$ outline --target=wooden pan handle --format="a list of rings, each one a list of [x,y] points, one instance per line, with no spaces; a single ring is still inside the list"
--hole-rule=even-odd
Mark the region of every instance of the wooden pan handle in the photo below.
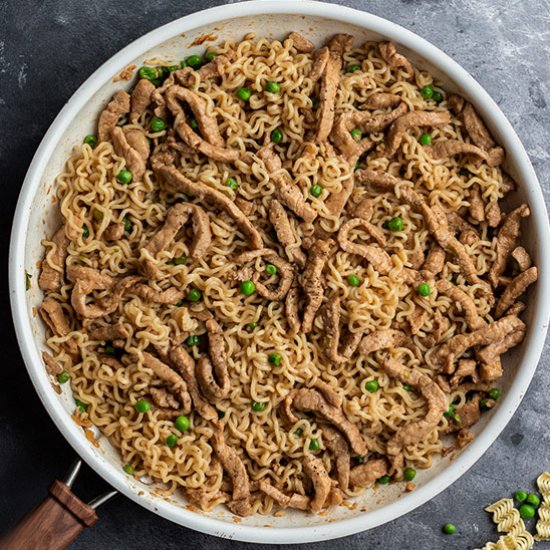
[[[49,490],[50,494],[37,508],[21,520],[19,524],[0,542],[0,550],[62,550],[68,548],[85,527],[90,527],[97,521],[97,515],[94,509],[83,502],[71,492],[70,488],[63,482],[56,480]]]

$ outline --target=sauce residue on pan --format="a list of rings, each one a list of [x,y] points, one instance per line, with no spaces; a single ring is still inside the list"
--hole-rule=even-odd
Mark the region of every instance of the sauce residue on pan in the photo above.
[[[217,40],[218,36],[213,33],[207,33],[209,34],[204,34],[196,38],[190,45],[191,46],[200,45],[207,41],[213,41]]]

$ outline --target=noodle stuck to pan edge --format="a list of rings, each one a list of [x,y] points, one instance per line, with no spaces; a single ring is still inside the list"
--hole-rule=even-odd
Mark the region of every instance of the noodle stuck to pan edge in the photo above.
[[[317,512],[357,495],[377,482],[404,481],[409,491],[417,469],[430,468],[435,457],[472,441],[471,427],[500,397],[495,385],[503,373],[501,355],[522,341],[527,327],[519,317],[526,305],[518,299],[538,277],[527,250],[519,245],[521,219],[529,215],[528,205],[502,213],[498,203],[516,184],[500,167],[505,156],[469,102],[438,87],[429,73],[417,70],[391,43],[368,42],[355,48],[351,36],[337,35],[319,50],[304,37],[293,33],[281,43],[249,36],[176,65],[142,66],[130,92],[118,91],[98,118],[98,132],[74,150],[56,184],[63,224],[45,245],[39,284],[45,295],[40,312],[48,328],[46,367],[59,383],[71,382],[79,421],[94,424],[120,452],[126,473],[159,481],[167,494],[179,490],[206,511],[223,502],[235,515],[270,514],[285,506]]]

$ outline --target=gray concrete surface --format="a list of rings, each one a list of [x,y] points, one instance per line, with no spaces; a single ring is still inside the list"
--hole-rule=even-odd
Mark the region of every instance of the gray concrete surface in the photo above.
[[[218,0],[202,2],[195,0],[71,0],[0,0],[0,221],[0,246],[2,266],[6,266],[10,223],[21,183],[38,143],[60,108],[91,72],[130,41],[160,25],[201,8],[222,4]],[[480,82],[497,101],[517,131],[531,157],[548,201],[550,194],[550,113],[547,108],[550,88],[550,4],[548,0],[448,0],[338,0],[340,4],[352,6],[385,17],[423,36],[452,56]],[[352,537],[314,545],[319,549],[473,549],[498,537],[483,506],[519,488],[533,489],[536,476],[544,469],[550,469],[550,350],[547,344],[541,364],[518,412],[494,445],[470,471],[437,498],[395,522]],[[0,369],[0,532],[4,531],[43,496],[50,482],[64,473],[74,455],[42,408],[26,374],[12,330],[8,301],[6,267],[1,270],[0,310],[3,360]],[[121,497],[101,510],[101,520],[72,546],[75,550],[112,549],[243,548],[248,545],[216,539],[171,524]],[[104,483],[89,471],[80,478],[77,492],[87,498],[106,488]],[[440,526],[452,520],[460,531],[452,537],[443,537]]]

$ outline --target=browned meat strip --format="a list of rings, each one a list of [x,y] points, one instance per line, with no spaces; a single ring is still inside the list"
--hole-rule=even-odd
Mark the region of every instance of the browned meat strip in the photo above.
[[[532,263],[531,257],[525,248],[521,246],[517,246],[511,253],[511,257],[516,260],[519,271],[521,272],[525,271],[531,267]]]
[[[529,216],[530,212],[529,207],[525,204],[523,204],[511,212],[507,215],[497,235],[496,254],[496,258],[489,272],[488,278],[495,289],[498,285],[499,277],[504,271],[510,255],[514,249],[520,232],[521,219]]]
[[[446,256],[445,252],[439,245],[435,244],[431,248],[422,266],[422,271],[425,271],[431,274],[431,278],[435,277],[438,274],[442,271],[445,264]]]
[[[130,95],[121,89],[113,95],[113,97],[107,106],[100,115],[98,122],[98,136],[99,142],[108,141],[111,137],[112,130],[115,128],[121,117],[122,117],[128,113],[130,109]]]
[[[270,482],[265,479],[261,479],[258,483],[259,490],[269,496],[283,507],[288,507],[303,510],[308,510],[310,505],[310,499],[308,496],[297,493],[295,493],[289,496],[272,486]]]
[[[321,85],[319,97],[319,106],[317,114],[317,129],[315,139],[315,143],[321,143],[327,140],[332,129],[334,121],[336,92],[338,87],[342,65],[342,56],[331,52],[328,59],[324,70],[321,76]]]
[[[486,210],[486,214],[485,212],[487,222],[490,227],[496,227],[500,224],[502,217],[502,213],[499,204],[496,200],[493,200],[488,203]]]
[[[65,267],[65,261],[68,253],[67,250],[70,242],[65,233],[65,227],[63,224],[56,232],[51,239],[54,246],[48,251],[42,263],[40,276],[38,282],[40,288],[45,291],[59,292],[63,283]]]
[[[451,119],[448,111],[438,111],[434,112],[424,111],[413,111],[399,117],[391,125],[389,131],[386,136],[385,147],[382,153],[385,157],[392,157],[397,151],[407,130],[411,128],[428,126],[435,127],[445,126],[450,123]]]
[[[323,441],[326,448],[334,455],[335,461],[335,467],[337,475],[339,489],[345,492],[348,490],[350,478],[350,457],[349,446],[342,434],[339,431],[328,425],[323,425],[321,426],[323,437]]]
[[[250,486],[248,474],[245,466],[235,449],[226,444],[222,426],[218,425],[214,429],[211,443],[217,457],[224,469],[232,479],[233,487],[232,496],[231,500],[228,504],[229,509],[234,513],[240,516],[249,516],[252,512],[250,501]]]
[[[343,56],[345,52],[351,49],[353,45],[353,36],[349,34],[342,33],[338,33],[333,36],[328,43],[328,47],[331,52],[336,54],[340,56]]]
[[[486,162],[491,167],[500,165],[504,160],[504,150],[498,146],[487,152],[474,145],[460,140],[449,139],[438,142],[426,149],[434,160],[446,158],[460,154],[473,155],[478,157]]]
[[[452,337],[433,354],[432,361],[435,367],[442,368],[444,372],[449,373],[454,372],[454,361],[463,353],[470,348],[481,345],[488,345],[504,338],[509,334],[519,331],[524,330],[525,326],[523,322],[518,318],[513,316],[508,316],[470,333],[459,334]]]
[[[314,495],[310,502],[310,507],[313,512],[318,512],[323,508],[331,490],[331,481],[329,476],[325,469],[321,460],[309,454],[304,460],[304,470],[311,480],[314,488]]]
[[[391,68],[397,69],[401,69],[405,75],[406,79],[411,79],[414,75],[414,69],[411,63],[404,55],[397,53],[396,46],[393,42],[382,42],[377,45],[381,56]]]
[[[360,104],[358,108],[362,110],[368,109],[369,110],[376,110],[389,108],[398,105],[401,101],[401,96],[391,93],[377,92],[370,95],[364,102]]]
[[[316,314],[323,300],[324,290],[322,280],[322,273],[334,241],[317,239],[309,250],[308,255],[307,262],[302,275],[301,284],[303,290],[306,298],[306,307],[302,319],[301,330],[304,334],[308,334],[312,329]]]
[[[295,263],[300,267],[304,267],[306,262],[306,256],[299,245],[291,226],[289,218],[284,208],[279,201],[274,199],[270,201],[269,212],[269,219],[273,226],[277,235],[277,239],[284,248],[287,255],[290,261]]]
[[[462,120],[465,128],[473,142],[477,146],[485,150],[488,150],[496,146],[496,144],[487,128],[470,103],[466,103],[462,111]]]
[[[195,363],[193,359],[183,348],[176,346],[170,350],[168,356],[174,367],[184,380],[186,384],[188,392],[192,400],[194,408],[204,419],[213,422],[218,422],[218,415],[215,408],[210,405],[203,397],[200,392],[198,383],[196,378],[195,367]]]
[[[461,113],[464,107],[464,102],[465,104],[464,98],[456,94],[451,94],[447,99],[447,105],[452,112],[456,114]]]
[[[299,288],[293,284],[288,292],[285,301],[285,313],[287,320],[291,333],[296,334],[299,332],[301,324],[299,317],[298,309],[299,305]]]
[[[152,387],[150,391],[153,401],[157,407],[165,408],[169,408],[177,410],[180,409],[181,406],[177,399],[165,388],[158,388]]]
[[[241,197],[236,197],[234,202],[239,209],[247,216],[253,215],[256,211],[256,202],[247,200]]]
[[[368,222],[371,220],[374,210],[374,206],[372,200],[369,198],[367,198],[362,200],[357,204],[351,208],[351,215],[362,219]]]
[[[175,287],[170,287],[163,291],[157,291],[145,284],[139,284],[131,291],[147,302],[163,304],[175,304],[184,298],[185,294],[183,290]]]
[[[383,275],[387,275],[393,267],[393,264],[390,257],[381,247],[385,245],[385,239],[383,234],[378,228],[361,218],[352,218],[341,227],[337,237],[339,245],[344,251],[361,256],[371,263],[374,269]],[[372,245],[358,244],[350,241],[349,236],[350,232],[357,227],[363,227],[369,235],[375,238],[380,247],[377,247]]]
[[[51,375],[55,376],[64,371],[61,365],[55,361],[55,360],[48,352],[44,351],[42,354],[42,358],[44,362],[47,373]]]
[[[495,311],[495,317],[498,319],[513,305],[517,298],[525,292],[530,285],[537,281],[538,277],[538,271],[536,267],[531,267],[517,276],[507,285],[503,294],[497,303]]]
[[[208,251],[211,241],[210,221],[206,212],[200,207],[191,203],[178,203],[169,209],[163,225],[142,249],[143,271],[147,276],[153,279],[162,278],[163,274],[156,266],[155,259],[159,252],[165,249],[171,244],[184,225],[191,219],[193,235],[193,240],[189,247],[189,257],[194,258],[200,258]]]
[[[298,52],[306,53],[310,53],[314,51],[315,47],[313,43],[300,34],[296,32],[291,32],[288,37],[288,38],[292,40],[294,46]]]
[[[458,368],[457,368],[449,382],[451,388],[456,388],[461,382],[465,377],[471,376],[474,383],[478,381],[477,372],[476,373],[477,365],[477,361],[472,359],[463,359],[458,361]]]
[[[353,174],[349,174],[351,175],[342,181],[342,189],[337,193],[331,193],[325,202],[325,205],[330,214],[338,218],[341,216],[342,212],[346,206],[346,204],[353,191],[354,185],[354,181]]]
[[[454,305],[459,304],[462,311],[466,322],[470,330],[476,330],[485,326],[487,324],[480,315],[474,302],[469,295],[446,279],[441,279],[436,282],[436,287],[439,293],[448,297]]]
[[[211,188],[204,184],[193,182],[188,179],[179,172],[175,167],[160,164],[156,166],[156,173],[163,177],[167,183],[175,187],[183,193],[205,201],[226,211],[234,220],[237,226],[244,234],[253,248],[261,248],[263,243],[259,233],[252,223],[233,202],[220,192]]]
[[[128,169],[132,173],[133,181],[142,181],[146,168],[146,162],[149,153],[149,149],[147,139],[144,133],[136,129],[130,129],[127,134],[119,127],[114,127],[111,133],[111,138],[115,151],[117,155],[124,158]],[[145,144],[146,151],[142,149],[141,152],[137,149],[131,146],[127,138],[130,134],[134,143],[139,139],[137,135],[142,136]],[[141,156],[145,151],[146,153],[145,157]]]
[[[205,324],[207,330],[209,345],[209,357],[204,357],[199,360],[197,367],[197,378],[202,392],[209,401],[216,402],[226,398],[229,393],[230,387],[230,381],[228,371],[223,332],[216,320],[212,319],[208,319]]]
[[[129,337],[130,333],[123,323],[119,322],[120,323],[111,324],[99,327],[94,329],[89,332],[88,336],[90,340],[109,341],[121,338],[125,339]]]
[[[369,334],[363,337],[359,345],[359,353],[363,355],[369,354],[384,349],[392,349],[402,347],[409,349],[418,357],[420,358],[420,351],[411,338],[405,333],[399,330],[391,329],[380,329]]]
[[[382,365],[383,370],[390,376],[415,388],[426,400],[427,408],[427,414],[423,419],[409,423],[405,426],[398,429],[387,445],[387,454],[391,457],[393,468],[400,469],[403,459],[403,447],[413,444],[427,437],[430,432],[436,428],[443,414],[448,408],[447,397],[432,378],[417,370],[405,367],[390,357]]]
[[[469,198],[470,204],[469,208],[470,216],[475,222],[479,223],[485,220],[485,204],[482,197],[480,187],[480,186],[476,184],[470,189]]]
[[[141,116],[145,111],[152,101],[152,95],[155,90],[155,85],[147,79],[140,79],[134,88],[131,95],[131,108],[129,118],[130,123],[136,124]]]
[[[142,277],[134,276],[127,276],[118,280],[108,275],[101,274],[98,270],[90,268],[78,266],[73,264],[67,268],[67,275],[70,281],[75,283],[71,295],[71,303],[75,312],[85,319],[93,319],[105,316],[116,310],[122,297],[126,290],[140,281]],[[95,303],[87,303],[87,297],[95,290],[105,290],[107,289],[111,290],[109,296],[100,300]]]
[[[50,329],[54,336],[61,337],[67,336],[72,331],[60,303],[56,300],[52,298],[46,298],[38,310],[43,320]],[[76,343],[72,338],[64,342],[63,345],[71,355],[75,356],[78,355],[78,347]]]
[[[502,376],[503,372],[500,356],[523,341],[525,334],[525,328],[521,328],[508,334],[503,338],[493,342],[476,352],[476,356],[480,362],[480,378],[484,381],[493,381],[498,379]]]
[[[166,104],[174,116],[174,128],[185,143],[209,157],[222,162],[235,162],[239,157],[239,151],[226,148],[215,117],[208,114],[206,100],[191,90],[178,86],[172,86],[165,92]],[[180,101],[187,102],[196,118],[203,138],[196,133],[186,121],[186,116]]]
[[[336,296],[328,300],[323,313],[325,333],[325,338],[327,343],[326,352],[328,358],[335,363],[342,363],[348,361],[348,358],[339,354],[340,336],[340,298]]]
[[[388,474],[388,466],[386,460],[382,459],[373,459],[352,468],[350,474],[350,485],[357,487],[369,487],[378,479]]]
[[[467,429],[479,421],[481,417],[480,398],[480,394],[475,394],[470,401],[465,403],[456,409],[456,420],[450,421],[446,431],[447,433],[456,432]]]
[[[314,57],[314,61],[312,69],[310,74],[310,78],[314,86],[323,74],[326,68],[328,61],[330,57],[330,51],[328,47],[323,47],[315,52]]]
[[[291,422],[295,423],[299,419],[292,413],[292,408],[300,411],[316,413],[327,422],[335,426],[345,436],[349,443],[352,450],[357,454],[363,456],[367,451],[367,446],[356,425],[348,420],[340,407],[330,403],[327,399],[326,395],[326,389],[323,393],[318,389],[307,389],[303,388],[292,392],[285,398],[284,405],[285,414]]]
[[[123,237],[125,232],[125,228],[124,223],[120,222],[114,222],[109,225],[103,234],[105,240],[110,241],[118,241]]]
[[[281,202],[307,223],[312,223],[318,213],[305,201],[302,192],[298,186],[294,184],[287,172],[283,171],[281,161],[279,157],[271,146],[265,146],[258,151],[257,155],[264,163],[275,185],[275,189],[278,200]]]
[[[278,286],[275,290],[271,290],[260,282],[260,273],[256,271],[253,272],[252,279],[255,284],[258,294],[267,299],[273,301],[280,301],[284,299],[292,284],[294,277],[294,270],[290,264],[278,256],[276,252],[267,248],[246,252],[235,258],[235,263],[239,265],[260,257],[264,258],[277,267],[279,278]]]

